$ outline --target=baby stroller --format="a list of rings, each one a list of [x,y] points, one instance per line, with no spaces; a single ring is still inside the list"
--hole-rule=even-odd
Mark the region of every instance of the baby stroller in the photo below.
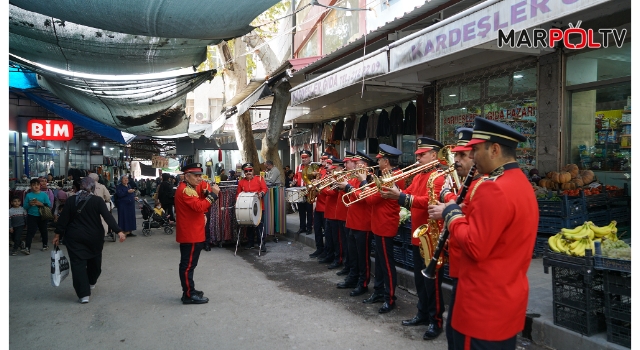
[[[139,201],[141,204],[140,209],[144,220],[142,232],[144,236],[149,236],[151,232],[151,228],[157,228],[164,227],[164,233],[168,235],[173,234],[173,228],[170,224],[169,215],[167,214],[163,216],[156,213],[146,199],[142,199]]]

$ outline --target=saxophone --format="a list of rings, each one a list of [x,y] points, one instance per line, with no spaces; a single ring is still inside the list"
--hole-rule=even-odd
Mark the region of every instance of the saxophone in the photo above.
[[[318,171],[319,165],[315,163],[310,163],[309,165],[303,168],[302,173],[302,177],[304,184],[306,188],[306,199],[307,203],[312,203],[315,201],[318,191],[313,185],[311,180],[315,177],[312,173]]]
[[[420,239],[420,253],[425,262],[425,266],[428,265],[433,255],[438,242],[441,230],[442,220],[429,219],[427,223],[418,227],[413,233],[413,237]],[[434,205],[439,203],[438,200],[439,194],[435,193],[434,183],[436,179],[447,174],[441,170],[437,170],[431,174],[427,183],[429,200],[429,205]],[[440,268],[445,261],[443,257],[440,257],[437,268]]]

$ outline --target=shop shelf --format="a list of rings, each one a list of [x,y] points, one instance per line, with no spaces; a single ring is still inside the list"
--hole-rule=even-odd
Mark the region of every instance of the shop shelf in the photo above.
[[[606,325],[607,333],[607,341],[613,343],[624,346],[630,349],[631,345],[631,322],[613,319],[607,319]]]
[[[580,309],[554,302],[554,308],[553,313],[555,325],[571,330],[584,335],[589,336],[599,333],[605,330],[606,326],[605,318],[602,309],[588,311]]]
[[[564,218],[565,217],[545,216],[540,216],[539,218],[538,233],[544,233],[555,234],[561,231],[562,228],[574,228],[583,224],[588,218],[586,211],[578,215]]]
[[[584,199],[580,197],[569,197],[566,195],[562,195],[560,200],[556,201],[545,199],[538,199],[538,205],[540,216],[555,217],[571,217],[586,213],[586,209]]]

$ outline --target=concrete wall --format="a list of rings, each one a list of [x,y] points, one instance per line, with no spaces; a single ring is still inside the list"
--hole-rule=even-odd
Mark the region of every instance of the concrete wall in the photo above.
[[[560,51],[539,57],[538,82],[538,101],[537,148],[537,163],[536,168],[543,174],[549,171],[558,171],[561,165],[562,149],[560,142],[561,129],[564,110],[562,107],[562,56]]]

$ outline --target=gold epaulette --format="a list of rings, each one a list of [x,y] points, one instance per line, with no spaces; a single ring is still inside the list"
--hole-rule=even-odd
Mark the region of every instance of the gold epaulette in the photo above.
[[[196,191],[192,187],[188,186],[186,186],[182,192],[188,196],[193,197],[198,197],[198,195]]]

